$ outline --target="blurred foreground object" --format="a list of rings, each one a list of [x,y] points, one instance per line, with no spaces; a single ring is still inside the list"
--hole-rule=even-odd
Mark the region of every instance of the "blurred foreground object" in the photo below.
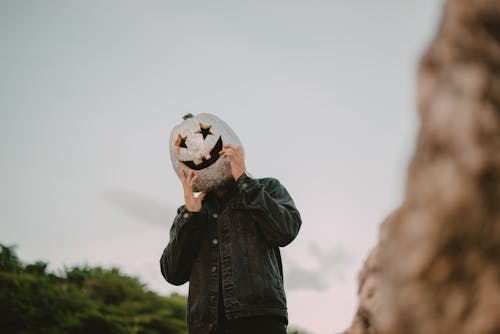
[[[459,334],[500,333],[500,39],[500,0],[449,0],[437,36],[422,59],[419,70],[419,94],[418,107],[421,126],[415,154],[409,168],[405,199],[402,205],[382,224],[379,243],[368,257],[359,279],[359,308],[348,334],[429,334],[448,333]]]

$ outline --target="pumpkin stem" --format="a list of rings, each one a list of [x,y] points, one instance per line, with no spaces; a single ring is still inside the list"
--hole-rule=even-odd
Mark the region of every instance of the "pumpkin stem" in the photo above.
[[[185,120],[191,118],[193,118],[193,115],[190,113],[187,114],[182,117],[184,121]]]

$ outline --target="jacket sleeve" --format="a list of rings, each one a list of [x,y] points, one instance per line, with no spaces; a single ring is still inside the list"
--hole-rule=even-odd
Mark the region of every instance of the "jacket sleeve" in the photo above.
[[[170,232],[170,240],[163,252],[160,261],[161,272],[164,278],[170,283],[176,285],[181,285],[185,283],[189,280],[192,266],[197,252],[203,224],[203,214],[201,213],[187,211],[184,206],[178,208],[178,213],[173,222]]]
[[[263,233],[268,242],[276,246],[283,247],[287,245],[294,240],[298,233],[301,225],[301,218],[293,200],[287,191],[278,180],[270,178],[267,179],[257,180],[244,175],[237,180],[237,187],[242,195],[244,208],[255,209],[258,213],[258,217],[257,221],[258,227]]]

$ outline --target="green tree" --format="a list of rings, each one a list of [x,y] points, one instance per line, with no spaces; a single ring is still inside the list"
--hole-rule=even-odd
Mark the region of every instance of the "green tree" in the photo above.
[[[14,247],[0,245],[0,327],[3,333],[17,333],[21,334],[34,333],[61,334],[69,333],[118,334],[132,333],[137,334],[186,334],[185,319],[186,297],[175,294],[166,298],[148,290],[138,279],[124,275],[116,268],[111,269],[84,267],[68,268],[60,275],[47,272],[47,263],[37,262],[25,265],[17,258]]]

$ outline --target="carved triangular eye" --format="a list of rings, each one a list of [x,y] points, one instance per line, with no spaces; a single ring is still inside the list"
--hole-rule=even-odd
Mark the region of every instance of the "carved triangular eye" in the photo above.
[[[214,134],[211,131],[211,125],[205,126],[204,124],[200,123],[200,130],[199,130],[195,133],[201,133],[203,137],[203,139],[207,139],[206,138],[209,134],[212,135]]]
[[[176,146],[183,148],[187,148],[186,142],[186,138],[188,137],[183,137],[179,134],[177,139],[176,142]]]

